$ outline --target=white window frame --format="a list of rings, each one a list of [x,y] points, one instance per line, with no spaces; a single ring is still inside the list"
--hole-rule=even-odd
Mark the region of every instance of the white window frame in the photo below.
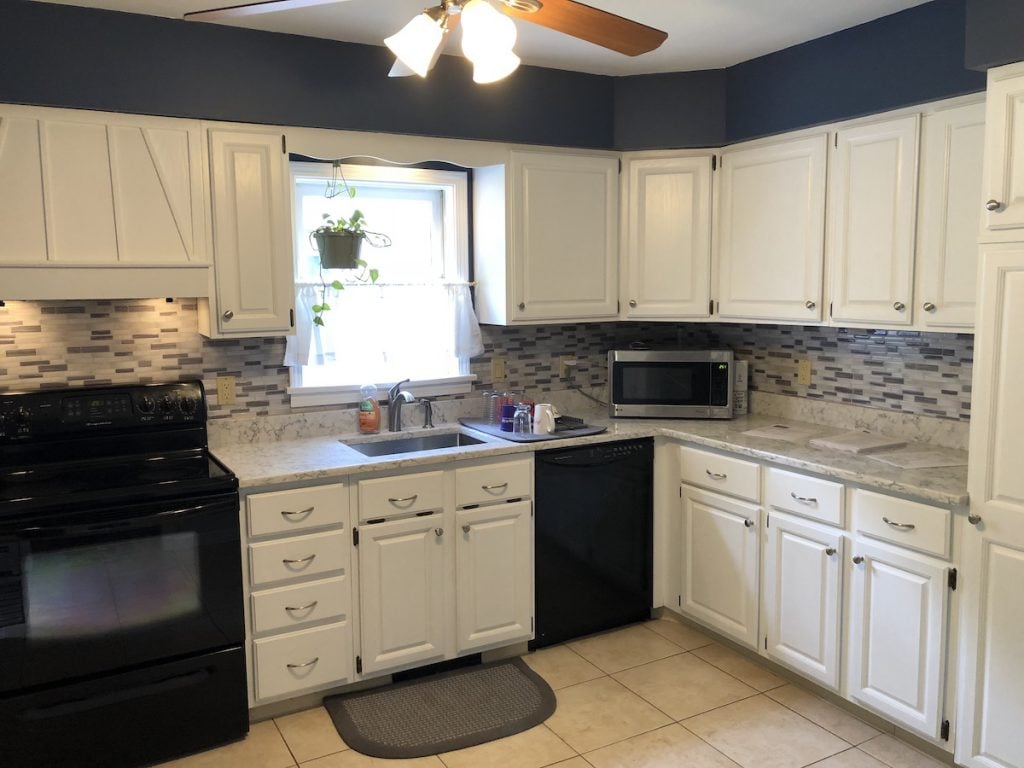
[[[467,174],[462,172],[388,166],[342,165],[341,169],[346,179],[352,182],[367,181],[381,181],[393,184],[427,185],[440,190],[443,196],[443,219],[445,223],[444,280],[454,283],[469,282],[469,207]],[[360,385],[318,386],[302,386],[300,367],[289,367],[289,393],[292,408],[356,403],[360,398]],[[306,246],[307,232],[299,232],[296,223],[297,180],[310,178],[323,179],[325,186],[335,173],[332,164],[324,162],[291,162],[289,175],[293,239],[293,261],[297,258],[299,249]],[[460,375],[436,379],[413,380],[403,386],[421,397],[470,393],[477,377],[470,373],[469,359],[462,358],[460,362]],[[376,382],[380,394],[397,382]]]

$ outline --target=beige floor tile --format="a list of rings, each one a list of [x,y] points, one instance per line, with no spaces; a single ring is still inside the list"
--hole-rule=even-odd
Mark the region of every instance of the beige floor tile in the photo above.
[[[713,644],[694,650],[694,654],[752,687],[763,692],[786,684],[785,680],[777,676],[747,657],[722,645]]]
[[[757,691],[691,654],[682,654],[657,661],[614,674],[613,678],[676,720],[681,720],[736,701],[756,695]]]
[[[300,763],[348,749],[338,733],[327,711],[322,706],[302,712],[277,718],[275,721],[289,748],[296,761]]]
[[[557,710],[544,724],[578,752],[590,751],[671,723],[667,716],[611,678],[606,677],[562,689],[557,692]]]
[[[800,714],[850,743],[856,745],[880,735],[879,731],[836,706],[804,689],[794,685],[788,685],[766,692],[769,697]]]
[[[571,649],[606,673],[616,672],[680,653],[683,649],[641,625],[635,625],[577,640],[568,644]]]
[[[581,757],[576,757],[554,764],[548,768],[592,768],[591,764]]]
[[[352,750],[348,750],[300,764],[302,768],[445,768],[444,764],[437,756],[433,756],[411,759],[401,759],[395,760],[370,757]],[[238,766],[238,768],[250,768],[247,766]]]
[[[885,764],[879,761],[856,748],[852,748],[844,752],[839,753],[814,764],[810,768],[886,768]]]
[[[762,695],[725,706],[684,721],[682,725],[745,768],[799,768],[850,748],[847,743],[792,711]]]
[[[657,730],[628,739],[586,754],[586,760],[596,768],[664,768],[682,766],[689,768],[737,768],[735,763],[678,724],[674,724]]]
[[[444,753],[439,756],[447,768],[540,768],[575,756],[575,751],[544,725],[540,725],[531,729],[505,738],[452,752]]]
[[[665,638],[686,650],[690,650],[712,644],[714,642],[710,637],[687,625],[671,619],[657,619],[644,624],[645,627]]]
[[[253,724],[246,739],[188,757],[162,764],[158,768],[226,768],[240,766],[247,768],[290,768],[295,762],[273,720]]]
[[[536,651],[521,658],[555,690],[603,676],[606,674],[565,645],[558,645]]]
[[[861,744],[859,748],[892,768],[945,768],[944,764],[915,749],[891,736],[883,734]]]

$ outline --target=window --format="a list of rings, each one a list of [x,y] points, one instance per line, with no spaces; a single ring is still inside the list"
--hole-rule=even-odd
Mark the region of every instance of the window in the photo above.
[[[418,394],[443,394],[470,391],[469,356],[482,351],[468,290],[468,184],[466,172],[373,166],[345,165],[340,169],[349,187],[357,191],[353,199],[344,193],[328,196],[335,170],[331,163],[292,163],[296,274],[296,335],[289,339],[285,363],[291,366],[291,404],[299,406],[357,401],[359,386],[371,382],[382,388],[407,377],[415,381]],[[367,270],[321,270],[319,256],[310,233],[322,224],[324,214],[349,217],[356,208],[365,215],[365,230],[390,237],[390,247],[373,247],[376,236],[364,241],[360,258],[367,263]],[[325,301],[331,307],[323,313],[324,326],[314,326],[312,306]],[[369,279],[369,268],[380,270],[376,284]],[[336,279],[344,285],[340,291],[330,286]]]

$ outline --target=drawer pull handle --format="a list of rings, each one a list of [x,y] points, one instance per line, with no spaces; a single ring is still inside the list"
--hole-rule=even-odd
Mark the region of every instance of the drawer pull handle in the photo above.
[[[721,473],[713,472],[709,469],[706,469],[706,474],[710,477],[717,480],[722,480],[727,479],[727,473]]]
[[[915,530],[916,526],[917,525],[913,524],[901,523],[889,520],[888,518],[883,516],[882,521],[894,529],[905,531]]]
[[[837,550],[832,547],[828,547],[824,550],[826,555],[830,557],[835,555]]]
[[[463,524],[462,529],[465,534],[469,534],[471,531],[471,526],[468,524]]]
[[[305,509],[297,511],[286,511],[282,510],[281,515],[288,519],[292,518],[309,515],[315,510],[315,506],[311,506]]]
[[[290,559],[286,558],[281,561],[286,565],[292,565],[308,563],[315,559],[316,555],[315,553],[308,556],[302,558],[294,559]]]
[[[393,504],[396,504],[408,502],[414,502],[418,498],[418,494],[413,494],[412,496],[395,498],[396,497],[389,497],[388,501]]]
[[[442,527],[438,527],[434,529],[435,537],[439,537],[443,536],[444,531]]]
[[[852,561],[855,565],[859,565],[863,563],[864,561],[864,557],[862,556],[853,556]]]
[[[754,527],[755,523],[751,520],[749,519],[745,519],[744,522],[745,527],[750,528]]]
[[[507,488],[509,484],[507,481],[503,483],[490,485],[482,485],[481,488],[486,491],[488,491]]]
[[[319,661],[319,657],[315,657],[315,658],[307,662],[299,664],[288,663],[286,666],[290,669],[297,669],[309,667],[315,665]]]
[[[318,599],[304,605],[295,607],[286,606],[285,610],[290,613],[295,612],[295,613],[310,610],[314,608],[318,605]]]
[[[791,497],[795,500],[800,503],[811,505],[819,503],[817,499],[812,497],[807,497],[801,496],[795,493],[796,492],[791,492]]]
[[[981,523],[982,519],[980,515],[974,514],[969,514],[967,520],[972,525],[977,525]]]

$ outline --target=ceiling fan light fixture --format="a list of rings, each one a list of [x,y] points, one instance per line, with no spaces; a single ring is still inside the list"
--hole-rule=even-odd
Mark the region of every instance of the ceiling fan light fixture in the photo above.
[[[518,68],[521,62],[520,58],[510,50],[497,52],[493,55],[479,59],[473,61],[473,81],[479,84],[493,83],[506,77]]]
[[[496,55],[511,54],[516,40],[517,33],[515,25],[510,18],[500,13],[486,0],[470,0],[462,7],[461,20],[463,31],[462,49],[467,58],[474,62]]]
[[[543,8],[543,3],[538,0],[502,0],[504,5],[514,10],[524,13],[535,13]]]
[[[440,56],[447,30],[444,24],[444,17],[435,18],[436,14],[425,12],[416,16],[399,31],[384,40],[385,45],[394,53],[399,62],[420,76],[425,77]],[[392,76],[400,76],[393,67]]]

